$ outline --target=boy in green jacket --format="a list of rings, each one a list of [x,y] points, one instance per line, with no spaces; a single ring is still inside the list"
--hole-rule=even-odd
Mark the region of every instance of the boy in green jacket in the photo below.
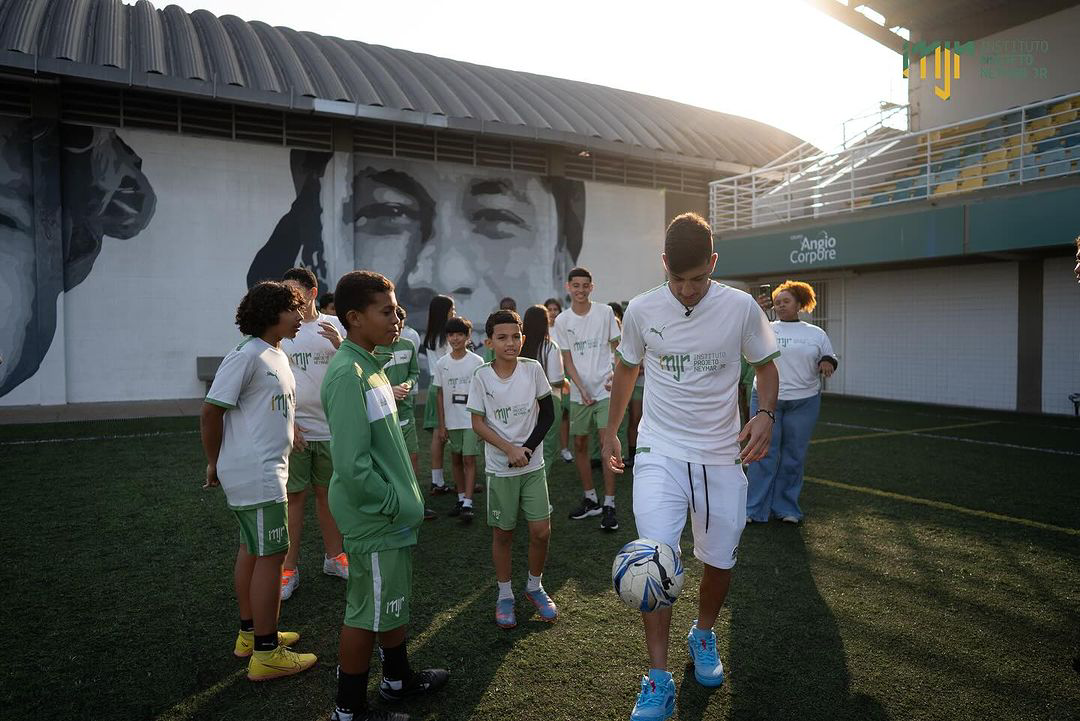
[[[337,315],[348,333],[327,369],[320,395],[331,430],[331,456],[335,467],[329,490],[329,507],[342,534],[349,565],[346,612],[340,638],[336,708],[331,718],[337,721],[407,720],[404,714],[391,714],[367,708],[366,693],[371,655],[377,635],[384,660],[380,695],[389,702],[436,691],[447,683],[450,674],[441,668],[412,672],[407,659],[405,638],[412,597],[412,551],[425,511],[399,422],[393,389],[382,369],[390,358],[376,352],[376,346],[392,344],[400,332],[394,286],[387,278],[374,272],[354,271],[341,276],[334,294]]]

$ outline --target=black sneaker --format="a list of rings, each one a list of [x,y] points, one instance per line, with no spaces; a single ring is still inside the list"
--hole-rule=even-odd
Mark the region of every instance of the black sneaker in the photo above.
[[[581,504],[578,508],[569,513],[570,520],[581,520],[590,517],[594,517],[601,514],[601,506],[595,501],[587,497],[583,497]]]
[[[437,512],[430,508],[425,507],[424,512],[424,520],[428,521],[436,519],[438,516]]]
[[[462,505],[460,512],[460,521],[464,523],[471,523],[474,517],[474,510],[473,506],[466,506]]]
[[[616,531],[619,527],[616,515],[616,511],[614,507],[605,505],[602,509],[602,514],[601,529],[605,531]]]
[[[330,721],[410,721],[411,717],[406,714],[397,712],[390,712],[377,709],[366,708],[351,714],[344,714],[335,709],[330,718]]]
[[[449,511],[447,515],[451,517],[456,517],[460,515],[462,510],[463,505],[462,501],[457,501],[454,507]]]
[[[449,671],[442,669],[426,669],[417,673],[413,673],[411,678],[398,689],[392,688],[389,681],[384,678],[380,685],[379,693],[382,698],[388,701],[399,701],[409,697],[429,694],[439,690],[448,682],[450,676]]]
[[[430,489],[430,495],[435,496],[439,495],[443,495],[451,492],[452,490],[447,484],[439,485],[431,484]]]

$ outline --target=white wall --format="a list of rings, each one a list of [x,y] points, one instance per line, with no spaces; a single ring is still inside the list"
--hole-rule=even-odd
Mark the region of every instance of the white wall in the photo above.
[[[583,247],[578,263],[592,271],[596,286],[595,299],[605,301],[626,301],[640,293],[665,281],[661,257],[665,227],[665,203],[662,191],[632,188],[601,183],[586,183],[586,216]]]
[[[1015,263],[989,264],[860,274],[845,279],[844,320],[846,324],[843,388],[845,394],[910,401],[1011,410],[1015,409],[1017,360],[1017,267]]]
[[[909,82],[909,102],[911,106],[911,129],[917,130],[955,122],[1056,96],[1080,91],[1080,6],[1075,6],[1036,20],[978,40],[975,57],[961,56],[961,78],[951,82],[951,98],[945,102],[935,96],[933,88],[943,84],[933,78],[933,56],[928,59],[927,79],[921,80],[915,64]],[[985,78],[981,76],[982,59],[987,53],[983,42],[988,41],[1046,41],[1047,53],[1034,53],[1032,57],[1033,67],[1046,67],[1046,79],[1001,77]],[[921,38],[925,41],[942,40],[966,41],[971,38]]]
[[[1073,404],[1067,399],[1070,394],[1080,392],[1080,289],[1073,274],[1074,258],[1069,256],[1044,260],[1044,269],[1042,410],[1046,413],[1074,414]]]

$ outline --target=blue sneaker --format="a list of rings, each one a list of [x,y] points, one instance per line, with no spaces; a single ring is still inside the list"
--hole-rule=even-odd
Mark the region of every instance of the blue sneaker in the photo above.
[[[556,605],[542,587],[534,591],[526,591],[525,594],[529,600],[537,609],[539,620],[550,623],[552,623],[556,620],[558,613]]]
[[[717,687],[723,684],[724,678],[723,666],[718,657],[716,646],[716,634],[711,630],[704,631],[697,629],[696,620],[687,637],[688,650],[694,667],[694,676],[699,683],[707,687]]]
[[[506,629],[510,629],[516,627],[515,601],[513,598],[497,600],[495,616],[497,625],[501,628]]]
[[[671,717],[675,710],[675,684],[670,673],[666,672],[651,671],[649,676],[642,676],[641,689],[638,698],[630,717],[631,721],[663,721]]]

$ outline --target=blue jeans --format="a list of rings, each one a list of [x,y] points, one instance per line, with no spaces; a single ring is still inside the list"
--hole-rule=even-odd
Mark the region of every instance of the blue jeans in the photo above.
[[[770,516],[802,518],[803,514],[798,503],[803,481],[803,468],[807,450],[820,408],[820,394],[808,398],[790,401],[778,401],[769,450],[766,458],[748,465],[747,517],[758,523],[768,521]],[[750,412],[752,417],[758,410],[758,398],[755,391],[751,394]]]

